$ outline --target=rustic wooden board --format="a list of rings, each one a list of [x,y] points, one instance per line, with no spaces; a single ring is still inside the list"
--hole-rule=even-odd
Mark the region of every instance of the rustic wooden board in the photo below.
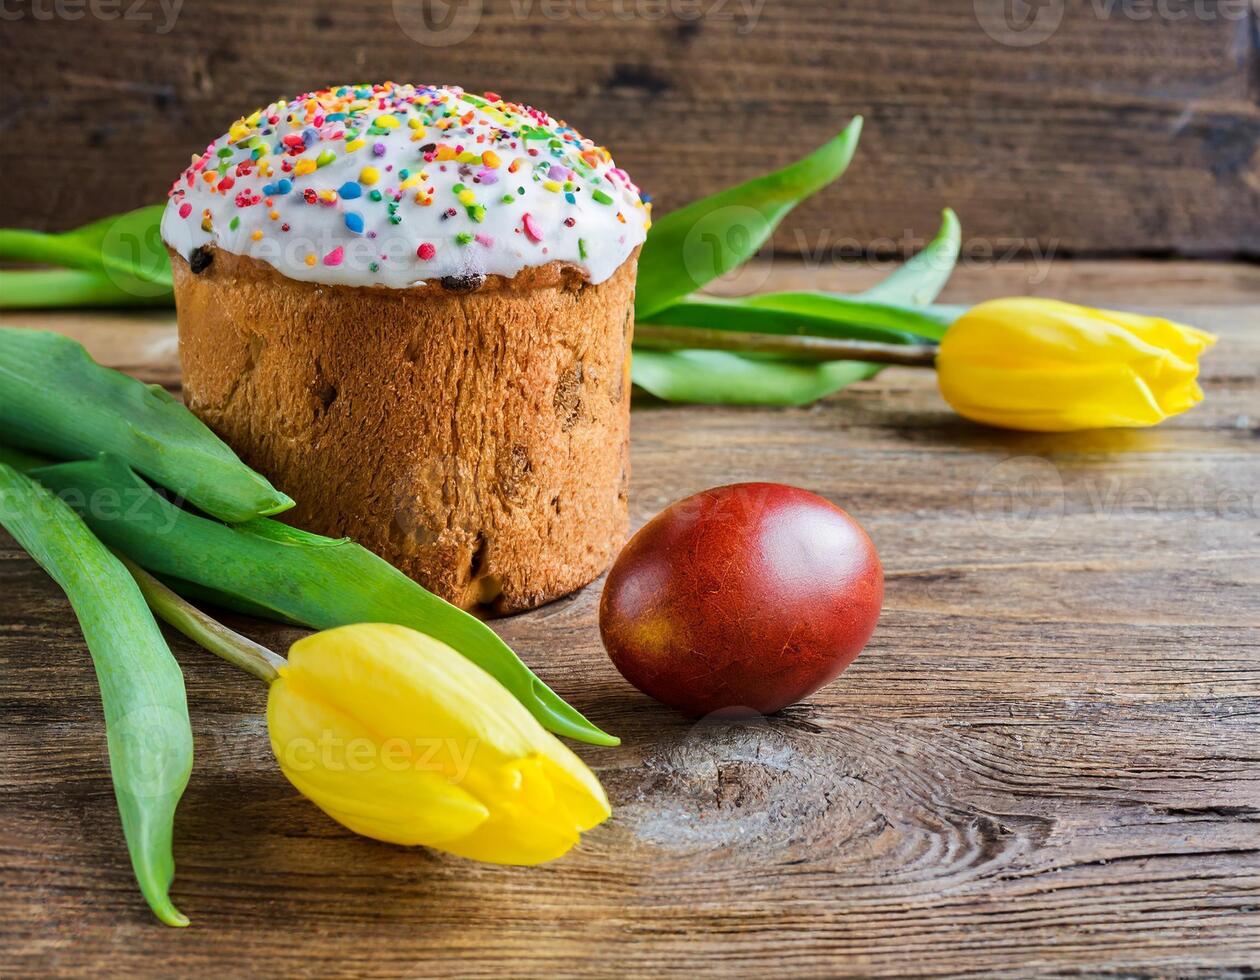
[[[0,177],[3,223],[61,228],[160,199],[188,160],[240,113],[323,84],[388,78],[456,83],[540,104],[616,150],[617,158],[666,209],[794,158],[834,134],[856,112],[869,118],[862,150],[845,182],[804,207],[775,241],[780,252],[810,255],[844,246],[908,253],[932,233],[941,206],[958,209],[973,249],[1130,253],[1260,253],[1260,34],[1254,7],[1236,0],[1051,0],[1026,5],[1062,22],[1044,42],[1021,48],[999,18],[1011,0],[488,0],[358,0],[354,3],[224,0],[183,3],[171,27],[158,0],[90,0],[136,10],[133,17],[43,18],[6,12],[3,33]],[[424,31],[422,12],[457,11],[445,34]],[[51,0],[8,5],[13,12],[53,8]]]
[[[111,794],[97,697],[87,654],[57,588],[6,538],[0,548],[0,939],[7,973],[36,974],[415,976],[1070,974],[1243,975],[1260,960],[1260,609],[1260,289],[1255,270],[1209,265],[1056,265],[1042,288],[1073,299],[1167,305],[1223,337],[1205,365],[1206,404],[1154,431],[1053,436],[1003,433],[966,424],[947,412],[926,374],[898,369],[813,408],[783,411],[638,406],[634,418],[633,520],[641,523],[668,501],[719,482],[770,478],[809,487],[848,507],[873,534],[888,570],[886,613],[869,648],[839,681],[778,717],[730,726],[687,721],[630,690],[602,655],[595,624],[598,587],[495,626],[558,691],[625,741],[617,750],[580,749],[608,786],[616,815],[562,862],[532,871],[486,867],[353,837],[295,794],[270,760],[261,686],[180,640],[199,758],[177,821],[177,900],[194,925],[178,933],[153,922],[132,883]],[[109,320],[73,325],[103,359],[170,381],[169,327],[141,321],[132,334]],[[1001,276],[960,275],[949,298],[960,301],[1011,291],[1018,269]],[[280,649],[299,632],[238,618],[233,624]],[[779,263],[767,279],[776,286],[821,278]]]

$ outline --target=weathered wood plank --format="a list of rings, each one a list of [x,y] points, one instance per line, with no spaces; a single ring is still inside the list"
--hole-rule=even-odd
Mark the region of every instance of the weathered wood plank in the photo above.
[[[579,749],[608,786],[616,817],[562,862],[530,871],[479,866],[354,838],[293,793],[269,759],[261,686],[180,640],[199,758],[177,821],[178,899],[195,924],[180,934],[153,924],[135,893],[114,812],[92,670],[63,598],[6,537],[0,548],[0,939],[13,972],[327,976],[840,975],[1241,975],[1260,955],[1260,521],[1257,395],[1260,391],[1260,289],[1252,270],[1223,266],[1058,264],[1043,290],[1086,302],[1174,307],[1223,338],[1205,363],[1206,403],[1155,431],[1054,436],[994,432],[952,418],[925,373],[896,369],[810,409],[770,411],[639,406],[634,417],[633,520],[641,522],[670,500],[714,483],[766,477],[807,486],[852,509],[877,541],[889,576],[885,614],[870,646],[838,682],[778,717],[725,725],[686,720],[633,692],[612,669],[598,644],[597,588],[495,625],[551,685],[625,740],[617,750]],[[169,328],[151,319],[131,335],[116,319],[89,326],[63,318],[101,356],[170,378]],[[1012,269],[959,275],[952,300],[1023,291]],[[774,265],[770,285],[852,283],[864,277]],[[281,650],[301,632],[235,617],[233,624]]]
[[[5,221],[58,229],[160,198],[186,161],[240,113],[320,84],[366,77],[461,83],[474,90],[491,88],[550,109],[614,148],[619,160],[666,209],[790,160],[832,135],[856,112],[869,117],[863,150],[846,181],[803,207],[775,243],[780,252],[808,255],[845,246],[906,253],[932,232],[941,206],[954,205],[977,248],[1134,253],[1260,253],[1260,119],[1256,14],[1238,2],[1145,3],[1081,0],[1033,5],[1058,28],[1040,44],[1014,46],[1000,19],[1005,0],[853,0],[839,5],[831,0],[522,0],[436,4],[407,0],[372,0],[335,6],[273,1],[262,18],[249,0],[186,3],[170,22],[156,0],[125,4],[141,17],[6,18],[3,69],[9,109],[0,120]],[[422,30],[423,11],[464,11],[436,38]]]

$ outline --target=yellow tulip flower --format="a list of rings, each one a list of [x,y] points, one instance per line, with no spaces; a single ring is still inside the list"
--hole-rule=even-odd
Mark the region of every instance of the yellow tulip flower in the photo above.
[[[1212,334],[1165,319],[1084,307],[1057,301],[1030,297],[988,301],[971,309],[951,325],[941,343],[937,359],[938,380],[943,396],[959,414],[979,422],[1006,428],[1037,431],[1066,431],[1097,428],[1151,426],[1196,405],[1204,396],[1197,382],[1199,356],[1217,340]]]
[[[580,759],[543,728],[498,681],[440,641],[398,625],[359,624],[318,633],[296,642],[270,689],[267,717],[272,749],[290,783],[337,821],[365,836],[403,845],[424,845],[479,861],[530,866],[562,856],[579,841],[579,835],[610,816],[609,802],[597,778]]]

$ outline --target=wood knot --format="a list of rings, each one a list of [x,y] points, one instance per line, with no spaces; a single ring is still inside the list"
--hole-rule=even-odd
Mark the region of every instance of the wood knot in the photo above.
[[[190,256],[189,261],[190,270],[195,274],[200,274],[210,267],[213,261],[214,257],[213,249],[209,246],[202,246],[193,250]]]

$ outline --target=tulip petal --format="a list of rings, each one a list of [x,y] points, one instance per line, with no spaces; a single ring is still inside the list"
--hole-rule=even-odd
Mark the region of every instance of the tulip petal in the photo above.
[[[1087,308],[1050,300],[1019,298],[983,302],[956,321],[943,339],[937,361],[939,383],[943,395],[960,415],[999,427],[1041,431],[1066,431],[1089,428],[1150,426],[1201,402],[1197,357],[1216,340],[1212,335],[1165,319]]]
[[[1207,332],[1163,318],[1145,316],[1124,312],[1099,310],[1099,314],[1128,330],[1148,344],[1167,351],[1186,361],[1193,361],[1217,342],[1216,336]]]
[[[948,402],[960,415],[985,424],[1030,431],[1070,431],[1093,428],[1150,426],[1167,417],[1145,383],[1124,365],[1100,365],[1094,368],[1072,371],[1009,371],[980,367],[970,367],[962,377],[954,372],[941,376],[941,391]],[[1053,392],[1053,404],[1047,404],[1046,392]]]
[[[513,864],[535,864],[561,856],[578,842],[581,832],[606,819],[611,812],[601,784],[581,760],[542,727],[499,682],[441,642],[403,627],[362,623],[320,633],[297,642],[269,700],[268,720],[274,750],[291,783],[336,819],[357,832],[396,843],[423,844],[479,860]],[[317,741],[321,750],[314,763],[302,764],[292,748]],[[339,747],[328,753],[326,732]]]
[[[490,818],[473,832],[443,847],[450,852],[479,860],[505,864],[532,865],[552,860],[564,854],[578,842],[581,832],[603,821],[611,814],[606,805],[601,809],[593,810],[587,805],[588,795],[575,796],[560,789],[567,777],[549,759],[533,758],[515,763],[504,774],[515,787],[510,794],[500,795]]]
[[[272,686],[268,701],[268,727],[274,753],[290,783],[335,819],[356,832],[395,843],[436,845],[472,831],[489,817],[489,810],[477,799],[438,772],[425,769],[421,756],[426,753],[404,743],[384,740],[349,715],[316,696],[284,674]]]

